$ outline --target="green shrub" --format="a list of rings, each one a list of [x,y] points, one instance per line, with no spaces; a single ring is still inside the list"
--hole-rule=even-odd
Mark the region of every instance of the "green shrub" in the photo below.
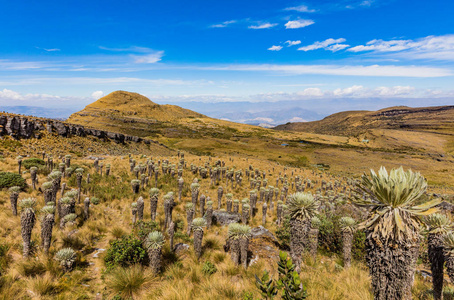
[[[94,205],[98,205],[100,202],[99,198],[95,197],[93,197],[90,199],[90,203]]]
[[[217,272],[217,269],[215,265],[209,261],[205,261],[204,265],[203,263],[202,272],[206,275],[211,275]]]
[[[276,236],[279,240],[283,249],[289,249],[290,239],[290,218],[287,214],[283,219],[282,225],[276,231]]]
[[[159,223],[155,221],[147,221],[139,220],[135,225],[134,229],[136,234],[139,239],[143,241],[147,237],[149,233],[156,231],[159,231],[160,229]]]
[[[45,161],[41,159],[37,158],[27,158],[29,159],[24,159],[22,162],[22,166],[27,169],[29,169],[32,167],[36,167],[39,169],[45,165]]]
[[[0,188],[9,188],[14,186],[18,186],[24,189],[27,185],[25,180],[20,174],[8,172],[0,172]]]
[[[104,258],[104,261],[108,269],[118,266],[125,267],[130,266],[136,264],[143,264],[147,255],[146,256],[146,251],[143,247],[141,241],[132,235],[128,235],[123,237],[120,239],[110,242],[110,248],[108,249]]]

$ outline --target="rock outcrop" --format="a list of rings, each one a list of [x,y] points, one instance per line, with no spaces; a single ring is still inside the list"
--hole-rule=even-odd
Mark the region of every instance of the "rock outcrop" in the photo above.
[[[110,139],[117,143],[133,142],[138,143],[143,142],[147,144],[155,143],[165,147],[165,146],[155,141],[134,136],[124,135],[125,134],[111,132],[89,128],[80,125],[76,125],[51,119],[45,119],[2,113],[0,113],[0,136],[3,136],[7,135],[19,139],[40,138],[41,132],[45,130],[50,133],[64,137],[79,136],[93,136],[102,139]]]

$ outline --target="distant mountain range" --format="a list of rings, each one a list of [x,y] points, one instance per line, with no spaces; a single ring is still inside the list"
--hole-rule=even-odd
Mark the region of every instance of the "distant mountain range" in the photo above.
[[[454,106],[419,107],[415,108],[404,106],[399,106],[382,109],[377,111],[346,111],[330,115],[321,120],[312,122],[300,122],[283,124],[274,128],[278,130],[308,132],[319,134],[323,134],[347,136],[353,136],[371,129],[387,129],[402,130],[422,132],[435,132],[445,134],[454,134]]]
[[[74,111],[68,108],[49,108],[33,106],[1,106],[0,111],[8,112],[9,113],[25,115],[32,116],[55,119],[64,120],[70,116]]]
[[[190,102],[173,102],[172,104],[200,113],[213,118],[228,120],[234,122],[260,126],[268,128],[283,124],[290,122],[312,121],[319,120],[328,114],[320,114],[314,111],[300,107],[295,103],[288,101],[284,103],[274,102],[223,102],[209,103],[192,101]],[[12,113],[64,120],[76,111],[83,107],[76,109],[64,108],[49,108],[34,106],[1,106],[0,111]]]

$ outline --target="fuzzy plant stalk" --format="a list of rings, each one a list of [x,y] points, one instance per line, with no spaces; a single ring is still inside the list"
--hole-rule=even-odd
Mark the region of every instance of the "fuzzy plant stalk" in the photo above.
[[[265,226],[266,224],[267,207],[267,203],[265,202],[263,202],[262,207],[262,226]]]
[[[316,215],[319,204],[312,195],[313,194],[298,192],[291,195],[288,200],[288,207],[290,218],[290,253],[293,261],[300,271],[303,252],[308,248],[308,238],[310,227],[311,218]]]
[[[222,187],[223,186],[219,186],[217,191],[218,199],[218,210],[222,208],[222,198],[224,191]]]
[[[208,201],[207,202],[207,209],[205,214],[205,218],[207,222],[207,227],[208,229],[211,228],[212,224],[213,212],[213,202],[210,200]],[[208,196],[208,199],[211,199],[209,198]]]
[[[349,217],[342,217],[340,220],[340,227],[342,231],[343,253],[344,268],[350,268],[351,264],[351,253],[353,237],[356,227],[356,222],[353,218]]]
[[[252,217],[256,217],[255,216],[257,213],[257,192],[256,190],[252,190],[251,192],[250,190],[250,195],[249,199],[252,213]]]
[[[23,241],[23,256],[27,258],[30,254],[31,248],[30,249],[31,241],[31,236],[33,228],[35,224],[36,218],[35,214],[34,207],[36,203],[35,199],[31,198],[27,198],[29,199],[24,199],[19,202],[19,205],[22,210],[21,215],[21,234]]]
[[[66,154],[65,159],[66,168],[70,168],[71,164],[71,155],[67,155]]]
[[[450,279],[451,283],[454,283],[454,232],[450,231],[449,232],[443,235],[443,239],[444,257],[446,265],[446,270]]]
[[[248,222],[250,215],[250,205],[246,203],[242,205],[242,212],[241,219],[243,224],[248,224]]]
[[[65,248],[58,251],[55,256],[55,260],[57,260],[62,268],[64,272],[68,272],[72,271],[73,268],[77,258],[76,252],[71,248]]]
[[[18,156],[16,159],[18,164],[18,173],[21,174],[21,170],[23,157],[22,156]]]
[[[174,241],[175,227],[175,223],[172,221],[170,224],[167,233],[168,231],[169,238],[170,250],[173,251],[174,247]]]
[[[66,167],[65,163],[60,163],[59,166],[58,171],[61,172],[63,177],[65,177],[65,171]]]
[[[35,190],[36,190],[37,178],[37,174],[38,168],[36,167],[31,167],[30,170],[31,180],[32,184],[32,188]]]
[[[228,227],[228,242],[230,250],[231,258],[232,262],[236,265],[239,265],[240,263],[241,252],[240,241],[242,226],[238,223],[230,223]]]
[[[243,265],[244,269],[247,269],[248,263],[248,253],[249,243],[251,235],[251,228],[248,226],[244,224],[245,225],[240,225],[239,239],[241,258],[241,264]]]
[[[159,187],[158,186],[158,182],[159,170],[156,168],[154,173],[155,177],[155,188]]]
[[[85,198],[84,203],[84,220],[88,220],[90,216],[90,198],[86,197],[88,198]]]
[[[189,236],[191,232],[192,225],[195,213],[194,204],[191,202],[190,202],[185,205],[187,221],[187,235]]]
[[[53,227],[55,222],[55,207],[52,205],[45,205],[41,210],[42,215],[41,224],[41,241],[42,239],[41,246],[45,254],[47,255],[51,244]]]
[[[62,198],[65,192],[66,187],[66,183],[62,183],[61,186],[61,191],[60,192]]]
[[[137,218],[139,221],[143,220],[144,212],[144,202],[143,197],[139,197],[139,199],[137,201]]]
[[[206,197],[203,193],[200,197],[199,201],[200,213],[203,217],[205,214],[205,209]]]
[[[184,181],[182,177],[181,176],[178,180],[178,201],[181,202],[182,198],[182,193],[184,185]]]
[[[239,213],[239,200],[237,199],[236,198],[233,202],[233,211],[236,215],[237,214]]]
[[[134,201],[131,205],[132,221],[133,226],[136,223],[137,219],[137,203],[135,202]]]
[[[190,187],[191,189],[191,198],[192,202],[194,205],[194,207],[197,207],[198,199],[199,195],[199,191],[200,185],[197,183],[192,183]]]
[[[106,170],[105,175],[108,177],[110,175],[111,169],[111,165],[109,164],[106,165]]]
[[[164,208],[165,218],[164,227],[166,230],[172,221],[173,202],[170,195],[168,194],[167,194],[163,197],[164,203]]]
[[[151,188],[149,191],[150,199],[150,204],[151,220],[153,220],[153,222],[156,218],[156,214],[157,210],[159,193],[159,189],[155,188]]]
[[[57,194],[60,189],[61,183],[62,173],[59,171],[52,171],[48,176],[49,181],[53,182],[52,183],[52,202],[56,203],[56,198]]]
[[[11,209],[14,216],[17,216],[17,205],[19,194],[21,190],[21,187],[17,186],[14,186],[9,189],[10,195],[10,199]]]
[[[226,196],[226,202],[227,212],[230,213],[232,212],[233,196],[233,194],[229,193]]]
[[[82,183],[84,169],[80,168],[75,169],[76,177],[77,188],[79,192],[78,201],[80,204],[80,198]]]
[[[311,218],[311,224],[309,232],[308,239],[309,244],[308,248],[310,256],[314,262],[316,259],[316,257],[318,245],[318,238],[319,230],[321,223],[320,219],[316,216],[315,216]]]
[[[282,210],[283,203],[280,199],[279,201],[278,199],[276,207],[277,224],[279,227],[282,223],[283,215],[283,208]]]
[[[434,300],[442,300],[443,296],[443,287],[444,267],[445,259],[443,251],[443,236],[449,232],[452,228],[451,220],[445,214],[436,213],[426,217],[425,222],[428,228],[428,255],[431,266],[433,290],[433,294]]]
[[[440,200],[435,200],[416,205],[416,203],[427,190],[427,182],[423,176],[410,170],[404,171],[402,167],[388,172],[383,166],[377,174],[372,169],[370,174],[363,175],[358,185],[358,190],[354,195],[354,203],[362,207],[366,207],[370,210],[368,218],[361,227],[365,229],[366,239],[366,260],[369,267],[372,283],[372,290],[375,299],[407,299],[411,297],[411,287],[413,283],[417,256],[419,248],[421,216],[433,214],[438,210],[435,206],[439,204]]]
[[[193,220],[192,224],[192,228],[194,235],[194,250],[197,258],[198,260],[201,256],[202,252],[202,243],[204,231],[204,227],[206,227],[206,220],[203,218],[197,218]]]
[[[149,265],[155,274],[159,273],[161,268],[162,262],[162,248],[165,242],[164,237],[161,232],[157,231],[149,233],[145,241],[145,246],[146,246],[149,259]]]
[[[53,186],[52,182],[44,182],[41,187],[42,191],[43,191],[44,203],[48,203],[52,202],[55,206],[56,204],[57,203],[53,202]]]
[[[64,197],[59,200],[60,208],[59,216],[60,220],[60,229],[62,229],[64,228],[66,223],[65,216],[69,214],[71,214],[71,201],[72,199],[68,197]]]
[[[97,157],[94,161],[94,165],[96,172],[97,174],[99,170],[99,160]]]
[[[134,194],[138,194],[139,193],[141,181],[137,179],[133,179],[131,182],[131,186]]]

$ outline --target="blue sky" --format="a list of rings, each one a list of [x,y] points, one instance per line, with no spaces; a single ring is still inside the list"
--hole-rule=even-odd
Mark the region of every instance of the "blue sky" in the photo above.
[[[454,1],[391,0],[245,1],[83,1],[2,1],[0,5],[0,105],[64,106],[78,108],[111,91],[122,89],[141,93],[160,103],[195,101],[217,102],[232,101],[278,101],[293,100],[309,107],[312,100],[324,100],[330,107],[339,99],[352,98],[352,107],[357,107],[358,102],[370,103],[370,98],[388,104],[390,99],[396,99],[391,103],[398,105],[401,99],[427,99],[428,105],[447,104],[454,98],[454,20]],[[343,100],[337,110],[349,109]]]

